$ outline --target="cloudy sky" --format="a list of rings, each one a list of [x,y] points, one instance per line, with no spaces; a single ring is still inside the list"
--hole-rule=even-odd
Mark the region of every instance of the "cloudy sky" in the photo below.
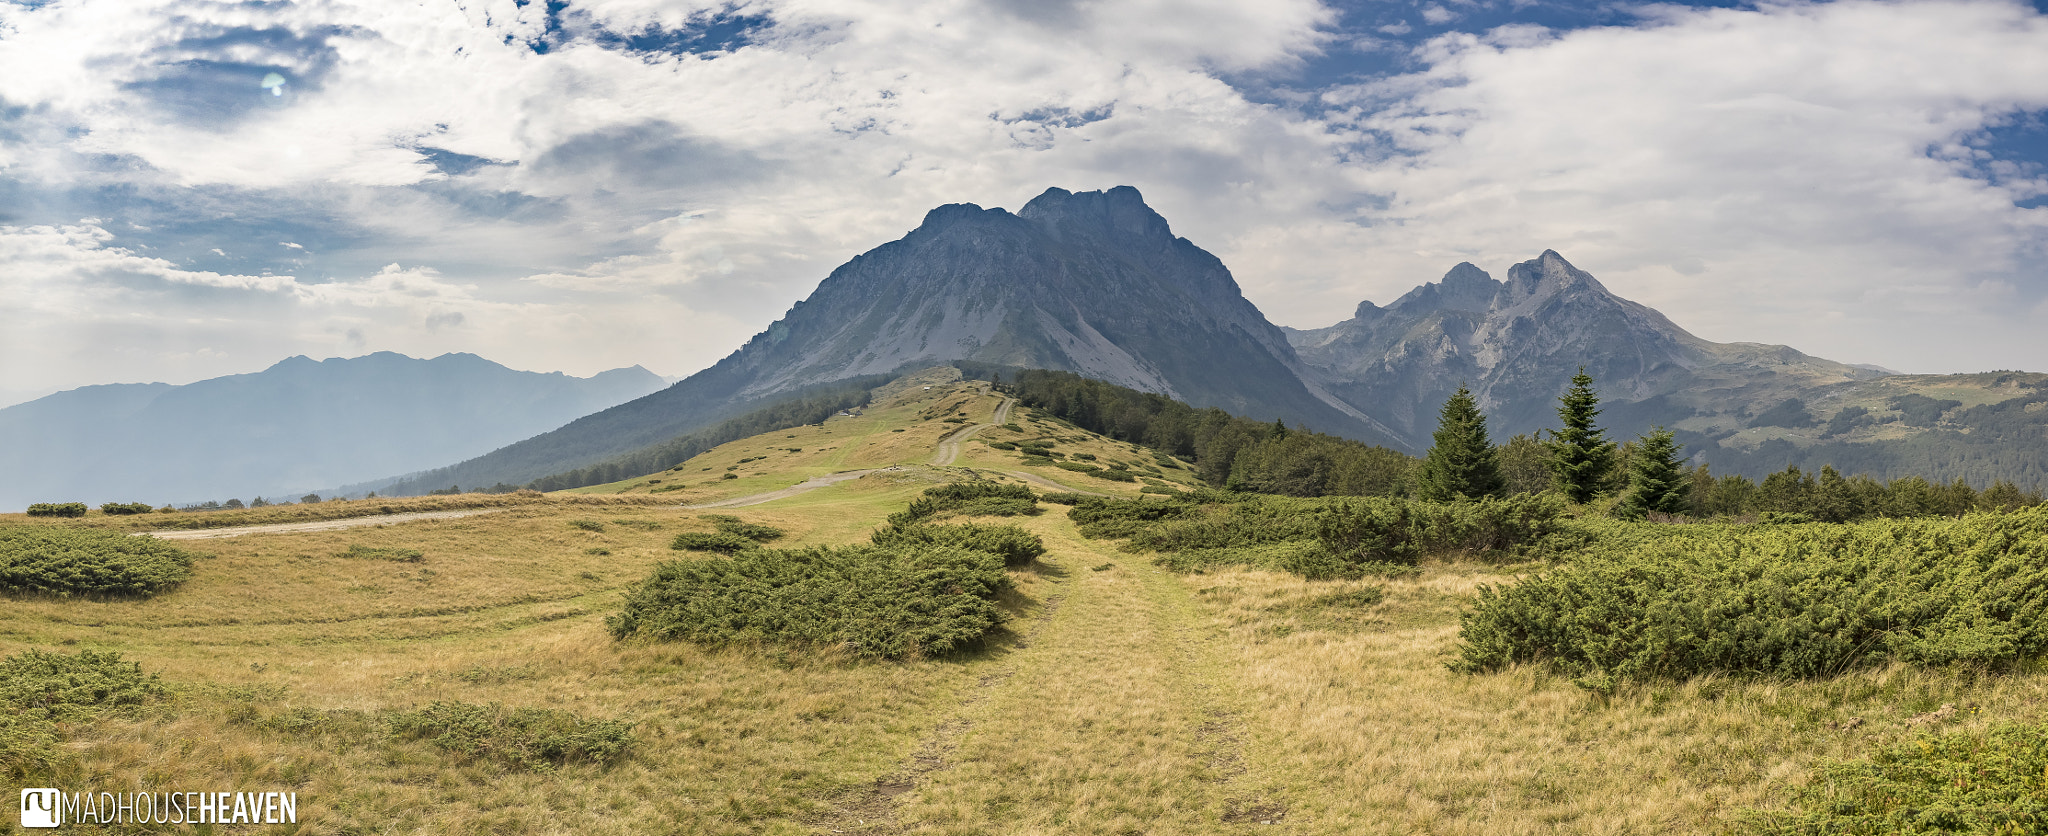
[[[1280,325],[1323,327],[1469,260],[1496,274],[1548,247],[1707,339],[1785,343],[1824,357],[1922,372],[2048,367],[2048,2],[1838,2],[1693,6],[1559,0],[949,0],[568,0],[205,2],[201,0],[0,0],[0,403],[87,383],[191,380],[261,369],[289,355],[473,352],[516,368],[583,375],[633,363],[676,376],[710,365],[809,293],[835,265],[912,229],[931,206],[962,201],[1014,209],[1050,185],[1079,190],[1133,184],[1187,237],[1225,259],[1252,300]]]

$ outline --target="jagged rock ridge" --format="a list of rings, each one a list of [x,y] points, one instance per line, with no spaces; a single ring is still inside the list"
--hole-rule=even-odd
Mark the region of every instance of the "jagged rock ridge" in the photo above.
[[[1458,264],[1438,282],[1420,286],[1384,308],[1365,301],[1350,319],[1324,329],[1286,331],[1302,360],[1325,379],[1328,389],[1395,430],[1409,447],[1427,447],[1442,403],[1460,383],[1470,385],[1497,438],[1553,425],[1557,398],[1581,366],[1597,380],[1612,425],[1632,433],[1651,423],[1676,424],[1708,410],[1740,412],[1778,392],[1877,377],[1881,372],[1815,358],[1786,347],[1745,343],[1717,344],[1692,335],[1655,310],[1620,297],[1552,250],[1512,267],[1502,282],[1469,263]]]

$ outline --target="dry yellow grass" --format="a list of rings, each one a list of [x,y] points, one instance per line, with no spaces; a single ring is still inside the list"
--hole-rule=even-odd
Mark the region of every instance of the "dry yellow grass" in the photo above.
[[[1432,563],[1413,579],[1328,584],[1252,570],[1175,576],[1106,542],[1082,540],[1057,505],[1038,517],[981,520],[1022,525],[1044,537],[1051,551],[1037,566],[1013,573],[1012,629],[983,651],[941,660],[861,665],[822,654],[613,643],[602,625],[628,585],[664,559],[706,559],[666,549],[676,532],[710,530],[708,514],[676,507],[681,491],[648,495],[645,483],[610,504],[552,497],[484,516],[322,532],[270,533],[190,544],[206,554],[185,586],[146,602],[11,598],[0,611],[0,655],[35,648],[118,650],[174,686],[169,701],[74,728],[58,785],[112,791],[150,787],[298,791],[303,833],[1301,833],[1725,833],[1741,808],[1771,805],[1821,757],[1854,757],[1912,734],[1907,721],[1944,703],[1978,707],[1944,722],[1957,726],[2044,717],[2048,676],[1890,669],[1801,684],[1706,678],[1595,695],[1532,668],[1476,677],[1446,670],[1458,612],[1480,584],[1511,581],[1504,569],[1471,563]],[[610,769],[572,763],[553,773],[462,761],[425,743],[390,740],[382,724],[389,713],[447,700],[557,709],[635,723],[635,748]],[[805,448],[744,479],[761,491],[852,462],[917,462],[950,430],[939,413],[994,409],[999,399],[944,381],[902,393],[864,414],[707,452],[734,462],[785,447]],[[855,543],[929,485],[1000,465],[1003,454],[970,444],[959,468],[910,467],[726,514],[787,530],[779,545]],[[1060,449],[1140,459],[1125,445],[1059,428]],[[421,551],[419,563],[342,556],[351,546]],[[1383,585],[1385,599],[1371,606],[1314,604]],[[1077,488],[1133,487],[1073,476]]]

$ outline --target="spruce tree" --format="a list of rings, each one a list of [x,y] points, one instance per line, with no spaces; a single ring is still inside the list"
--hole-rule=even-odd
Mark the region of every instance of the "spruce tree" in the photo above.
[[[1466,386],[1461,386],[1442,408],[1439,427],[1433,436],[1434,442],[1417,474],[1418,494],[1424,500],[1443,502],[1503,495],[1505,482],[1499,470],[1495,452],[1488,438],[1484,416],[1478,410]]]
[[[1559,416],[1564,429],[1551,433],[1549,463],[1556,487],[1573,503],[1586,503],[1602,492],[1615,465],[1616,445],[1604,439],[1604,430],[1595,426],[1594,419],[1600,412],[1592,378],[1581,367],[1570,388],[1560,399]]]
[[[1657,426],[1650,434],[1643,436],[1641,445],[1632,458],[1629,487],[1616,511],[1617,515],[1629,519],[1641,519],[1650,511],[1679,515],[1686,510],[1691,480],[1684,470],[1678,455],[1680,449],[1671,431]]]

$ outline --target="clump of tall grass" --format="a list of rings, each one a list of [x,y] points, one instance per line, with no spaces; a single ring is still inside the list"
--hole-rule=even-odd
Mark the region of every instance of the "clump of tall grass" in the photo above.
[[[632,743],[632,724],[615,720],[589,720],[566,711],[536,708],[507,708],[498,704],[482,705],[460,702],[437,702],[417,711],[394,712],[385,718],[386,731],[397,740],[428,740],[439,749],[466,760],[489,760],[516,767],[544,771],[572,763],[611,764],[623,756]]]

